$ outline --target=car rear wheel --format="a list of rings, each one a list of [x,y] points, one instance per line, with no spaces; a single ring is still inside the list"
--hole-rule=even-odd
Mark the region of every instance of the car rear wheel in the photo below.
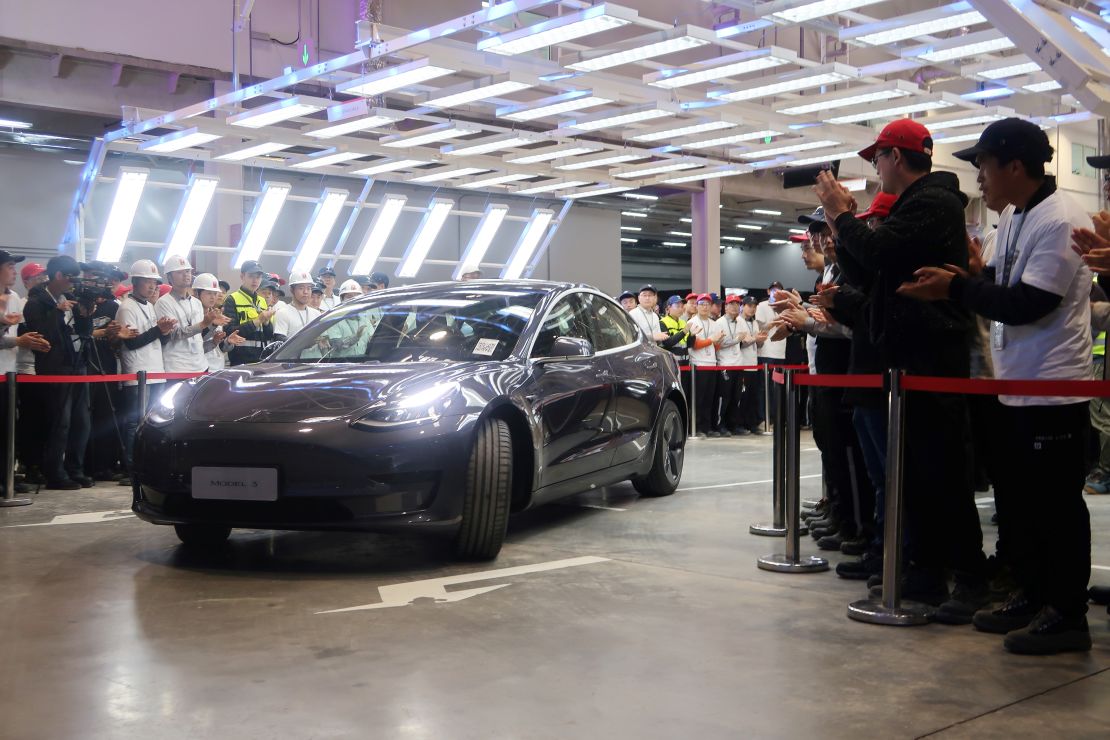
[[[192,523],[194,524],[178,524],[174,525],[175,532],[182,543],[186,546],[198,549],[212,549],[218,547],[226,542],[231,532],[231,528],[217,525]]]
[[[465,494],[461,526],[455,541],[455,553],[457,557],[469,560],[486,560],[495,558],[501,549],[506,533],[511,497],[512,467],[512,443],[508,424],[504,420],[492,418],[482,421],[470,457],[465,484]]]
[[[632,477],[632,484],[641,495],[654,497],[670,495],[675,491],[681,478],[684,456],[686,433],[681,416],[673,401],[665,400],[661,411],[658,424],[652,467],[646,475]]]

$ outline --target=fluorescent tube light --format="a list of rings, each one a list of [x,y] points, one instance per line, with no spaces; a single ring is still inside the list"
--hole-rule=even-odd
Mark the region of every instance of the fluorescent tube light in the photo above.
[[[620,228],[621,230],[638,232],[642,231],[642,227],[632,226],[628,226],[622,225]]]
[[[415,277],[441,229],[454,206],[454,201],[447,199],[433,198],[428,205],[423,219],[404,254],[400,265],[396,273],[397,277],[406,278]]]
[[[558,180],[560,181],[548,182],[524,188],[516,191],[517,194],[524,195],[538,194],[591,184],[590,181],[564,180]]]
[[[705,165],[705,160],[690,161],[686,160],[671,160],[625,169],[615,170],[610,173],[613,177],[624,179],[639,178],[647,177],[652,175],[701,167]]]
[[[409,134],[386,137],[379,142],[383,147],[401,148],[428,144],[478,133],[481,129],[475,125],[456,122],[450,122],[423,127]]]
[[[98,261],[114,263],[120,259],[150,170],[140,168],[120,167],[117,177],[116,190],[96,255]]]
[[[166,245],[159,258],[159,263],[164,263],[167,258],[173,256],[187,257],[194,245],[198,233],[215,193],[219,180],[217,176],[194,174],[190,178],[184,197],[171,227]]]
[[[486,154],[491,152],[510,149],[538,142],[537,137],[517,135],[506,135],[504,136],[496,136],[474,141],[445,146],[440,150],[443,154],[453,156],[466,156]]]
[[[555,215],[554,211],[547,209],[536,209],[525,227],[500,276],[503,279],[519,279],[528,265],[536,249],[539,245]]]
[[[294,145],[272,142],[265,142],[245,147],[245,148],[223,154],[215,157],[216,160],[225,161],[240,161],[254,157],[262,156],[291,148]]]
[[[782,211],[763,209],[751,209],[751,213],[755,214],[775,216],[782,216]]]
[[[301,130],[307,136],[323,139],[380,127],[393,123],[404,118],[404,114],[386,109],[371,107],[367,100],[361,98],[344,103],[327,107],[328,123],[320,126],[310,127]]]
[[[575,199],[584,197],[597,196],[623,192],[628,190],[635,189],[631,186],[603,186],[601,187],[579,191],[559,196],[568,199]]]
[[[1013,89],[1006,87],[991,87],[963,94],[962,93],[961,97],[968,100],[984,100],[1010,96],[1016,93]]]
[[[339,189],[327,188],[318,202],[310,219],[306,230],[289,263],[289,272],[311,271],[327,238],[330,234],[346,202],[348,191]]]
[[[956,103],[946,99],[940,99],[908,104],[838,116],[823,119],[824,123],[837,124],[855,123],[865,121],[899,117],[913,113],[952,107]]]
[[[621,211],[621,215],[623,216],[635,218],[647,218],[648,214],[647,213],[632,211]]]
[[[639,240],[635,238],[623,237],[619,240],[623,243],[631,243],[633,244],[638,243]]]
[[[783,132],[772,130],[760,130],[734,134],[678,144],[679,147],[685,149],[700,149],[709,148],[731,144],[778,136]]]
[[[858,156],[858,150],[847,150],[801,159],[796,159],[785,164],[789,167],[796,167],[822,163],[847,158]]]
[[[215,134],[200,132],[198,128],[194,127],[188,129],[180,130],[143,142],[139,147],[140,151],[151,153],[168,153],[201,145],[221,138],[219,134]]]
[[[322,110],[322,105],[301,102],[300,97],[291,97],[236,114],[228,117],[225,122],[232,125],[255,129],[270,125],[297,117],[308,115]]]
[[[650,142],[664,140],[735,127],[737,124],[729,121],[717,120],[695,122],[679,122],[675,125],[634,134],[625,137],[633,141]]]
[[[711,98],[736,102],[772,96],[832,84],[859,77],[859,72],[853,68],[837,63],[826,65],[804,69],[781,77],[775,82],[760,81],[743,87],[711,90],[708,94]]]
[[[767,149],[755,151],[741,152],[737,155],[744,159],[759,159],[765,157],[773,157],[779,155],[836,145],[841,142],[829,140],[823,140],[819,141],[803,141]]]
[[[290,168],[303,169],[312,169],[348,161],[360,158],[367,155],[362,153],[345,151],[338,151],[333,148],[309,155],[306,159],[290,164]]]
[[[624,151],[622,152],[613,152],[587,157],[582,157],[566,162],[553,165],[554,169],[569,170],[575,170],[606,166],[606,165],[645,159],[654,156],[649,152],[638,152]]]
[[[525,81],[508,74],[482,78],[429,93],[427,97],[421,101],[421,105],[437,108],[451,108],[516,92],[534,86],[534,81]]]
[[[291,185],[287,183],[267,182],[255,202],[251,216],[244,229],[237,249],[232,260],[232,267],[237,269],[247,261],[259,259],[285,201],[291,190]]]
[[[725,241],[743,242],[746,241],[746,237],[730,236],[723,235],[720,238]]]
[[[407,196],[386,194],[377,208],[358,250],[350,271],[351,275],[366,275],[370,273],[378,259],[407,201]]]
[[[748,224],[739,223],[734,226],[739,229],[751,231],[759,231],[763,229],[763,226]]]
[[[352,171],[352,174],[357,174],[367,176],[372,176],[383,173],[406,169],[414,168],[418,166],[429,164],[427,160],[409,159],[396,159],[382,162],[378,162],[364,168]]]
[[[574,90],[558,95],[544,98],[524,104],[518,105],[504,106],[497,109],[496,114],[498,118],[505,118],[516,121],[529,121],[614,102],[612,98],[595,95],[592,90]]]
[[[692,237],[692,233],[688,232],[676,231],[668,231],[667,233],[670,235],[684,237]]]
[[[471,167],[455,167],[447,166],[432,171],[425,174],[421,174],[408,178],[407,182],[418,183],[427,183],[441,181],[441,180],[467,176],[489,172],[489,168]]]
[[[684,242],[664,241],[663,240],[662,245],[667,246],[680,247],[684,247],[688,245]]]
[[[662,180],[663,183],[674,184],[720,178],[743,174],[753,171],[751,167],[744,165],[725,165],[719,167],[702,170],[689,174],[676,177],[668,178]]]
[[[1055,80],[1040,81],[1042,82],[1031,83],[1023,86],[1022,89],[1032,92],[1047,92],[1063,88],[1061,84]]]
[[[921,45],[901,50],[900,55],[904,58],[915,58],[936,63],[971,57],[1012,48],[1016,45],[1006,36],[999,35],[997,31],[992,29],[940,41],[932,44]]]
[[[686,68],[670,69],[644,75],[643,82],[652,86],[672,89],[741,75],[798,62],[794,52],[776,47],[766,47],[758,49],[736,53],[693,64]]]
[[[777,239],[772,239],[768,240],[769,244],[781,245],[791,243],[787,240]]]
[[[793,116],[807,114],[835,108],[840,108],[909,96],[921,92],[919,86],[905,81],[898,81],[894,86],[887,84],[853,89],[837,93],[821,95],[819,100],[810,103],[798,104],[791,104],[785,107],[777,108],[775,112],[780,114]]]
[[[467,246],[453,275],[453,280],[460,280],[463,275],[478,269],[491,243],[493,238],[509,211],[509,206],[502,204],[490,204],[486,209],[469,241]]]
[[[678,107],[670,104],[657,103],[644,105],[622,108],[602,114],[580,119],[575,119],[564,121],[559,124],[559,129],[563,130],[572,129],[580,131],[593,131],[608,128],[614,128],[632,123],[664,117],[677,115],[680,111]]]
[[[890,44],[912,38],[935,35],[947,31],[980,24],[986,22],[986,18],[966,2],[961,2],[916,13],[909,14],[853,28],[843,29],[840,33],[840,40],[854,40],[864,44],[876,46]]]
[[[637,11],[607,4],[599,4],[575,13],[557,17],[523,28],[517,29],[481,40],[477,45],[478,51],[487,51],[503,55],[516,55],[627,25],[638,18]]]
[[[551,146],[526,153],[511,155],[504,158],[505,162],[515,164],[530,164],[602,151],[604,147],[600,145],[584,144],[577,144],[565,146]]]
[[[770,17],[790,22],[796,23],[841,13],[861,7],[878,3],[883,0],[817,0],[786,9],[769,13]]]
[[[457,72],[456,70],[433,64],[425,58],[374,72],[336,86],[336,92],[372,97]]]
[[[975,76],[986,79],[993,80],[1003,79],[1020,75],[1036,73],[1041,71],[1040,65],[1032,61],[1027,61],[1020,63],[1014,63],[1003,66],[996,66],[975,72]]]
[[[954,117],[940,117],[936,119],[930,118],[920,119],[922,123],[932,132],[948,129],[974,125],[987,124],[1014,115],[1014,111],[1007,108],[993,108],[990,113],[959,114]]]
[[[622,197],[630,199],[648,201],[657,201],[659,198],[653,195],[637,193],[622,193]]]
[[[577,52],[578,61],[565,64],[567,68],[585,72],[596,71],[683,51],[717,42],[716,35],[711,32],[689,26],[682,26],[621,43],[616,51]]]
[[[465,183],[461,183],[455,186],[464,189],[476,189],[487,187],[496,186],[531,178],[537,176],[533,173],[513,173],[511,174],[503,174],[480,178]]]
[[[25,129],[32,128],[32,123],[13,119],[0,118],[0,128],[10,128]]]
[[[973,132],[975,133],[959,134],[960,135],[945,136],[934,140],[934,145],[939,145],[970,141],[978,141],[981,135],[981,132]]]

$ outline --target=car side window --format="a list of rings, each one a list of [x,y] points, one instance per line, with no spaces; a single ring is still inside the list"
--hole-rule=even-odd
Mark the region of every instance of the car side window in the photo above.
[[[540,329],[530,355],[535,358],[549,356],[555,340],[560,337],[570,337],[584,339],[595,343],[589,304],[583,300],[582,294],[575,293],[562,298],[551,310]]]
[[[590,307],[589,314],[592,318],[595,338],[593,343],[596,351],[601,351],[618,348],[630,344],[638,339],[638,331],[623,309],[610,301],[595,294],[582,294]]]

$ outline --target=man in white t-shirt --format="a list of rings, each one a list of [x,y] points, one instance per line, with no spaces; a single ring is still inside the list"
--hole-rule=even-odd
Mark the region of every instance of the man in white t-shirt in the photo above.
[[[171,288],[170,292],[158,299],[154,307],[156,318],[168,317],[175,320],[176,324],[168,339],[162,344],[163,361],[165,372],[182,373],[203,373],[209,370],[209,360],[205,354],[214,347],[210,339],[206,341],[203,335],[206,329],[224,327],[230,320],[219,307],[205,308],[193,294],[193,268],[187,259],[179,256],[168,257],[162,267]]]
[[[287,284],[291,293],[291,303],[275,317],[274,326],[275,339],[286,340],[322,313],[309,305],[313,286],[315,281],[307,271],[291,273]]]
[[[655,306],[658,298],[656,288],[650,284],[642,286],[637,297],[638,305],[629,311],[629,315],[641,330],[645,337],[654,343],[667,339],[669,335],[662,329],[659,316],[655,311]]]
[[[716,365],[716,345],[723,336],[709,314],[713,301],[709,294],[700,294],[697,303],[697,314],[687,322],[689,363],[695,367],[706,367]],[[693,385],[696,416],[696,432],[698,437],[719,436],[712,428],[713,423],[712,412],[715,395],[716,372],[711,370],[697,371],[692,369],[694,381]]]
[[[758,356],[758,363],[762,365],[780,365],[785,364],[786,345],[787,341],[785,336],[777,340],[772,340],[769,336],[759,349]],[[775,299],[777,292],[784,290],[782,282],[773,281],[768,288],[768,299],[757,304],[755,318],[762,327],[769,327],[778,317],[776,311],[770,306],[770,302]],[[764,419],[765,402],[763,396],[764,390],[761,385],[759,393],[758,408],[761,421],[766,423],[768,430],[775,415],[777,406],[775,396],[772,392],[770,408],[771,419]]]
[[[323,292],[320,301],[320,310],[326,312],[331,310],[339,305],[340,301],[339,296],[335,294],[336,281],[336,274],[333,268],[325,266],[319,269],[317,275],[317,281],[323,285]]]
[[[739,321],[740,308],[742,300],[741,295],[730,295],[726,297],[724,314],[714,322],[715,330],[723,336],[717,346],[717,365],[737,367],[742,365],[746,335],[743,323]],[[738,407],[743,384],[741,371],[736,370],[719,371],[715,386],[714,417],[713,427],[722,437],[731,437],[733,428],[738,427]]]
[[[1088,380],[1091,376],[1090,272],[1071,245],[1072,230],[1090,226],[1091,220],[1079,204],[1056,188],[1055,178],[1045,175],[1045,163],[1052,160],[1053,150],[1045,133],[1034,123],[1012,117],[988,125],[976,145],[954,154],[979,168],[978,181],[985,197],[1002,199],[1016,207],[1013,213],[1000,218],[994,259],[979,277],[948,267],[926,267],[916,271],[917,282],[904,284],[899,293],[928,301],[950,299],[991,320],[991,350],[996,378],[1006,380],[1035,379]],[[1001,530],[1019,587],[1001,606],[976,612],[973,624],[982,631],[1005,634],[1004,646],[1013,653],[1046,654],[1092,649],[1086,617],[1091,545],[1090,519],[1083,497],[1089,398],[1003,395],[995,437],[994,486]]]

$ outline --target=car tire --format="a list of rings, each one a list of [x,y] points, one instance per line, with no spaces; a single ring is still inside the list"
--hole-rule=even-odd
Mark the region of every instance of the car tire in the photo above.
[[[454,542],[455,557],[468,560],[490,560],[498,555],[506,534],[511,498],[512,468],[512,442],[508,424],[503,419],[487,418],[481,422],[467,469],[461,526]]]
[[[190,548],[203,549],[214,549],[225,543],[230,535],[231,528],[218,525],[192,523],[194,524],[174,524],[175,531],[182,544]]]
[[[659,416],[656,434],[656,441],[652,459],[652,466],[646,475],[632,477],[632,483],[636,491],[645,496],[653,497],[666,496],[674,493],[681,478],[686,437],[686,430],[681,416],[675,404],[669,400],[665,400]]]

